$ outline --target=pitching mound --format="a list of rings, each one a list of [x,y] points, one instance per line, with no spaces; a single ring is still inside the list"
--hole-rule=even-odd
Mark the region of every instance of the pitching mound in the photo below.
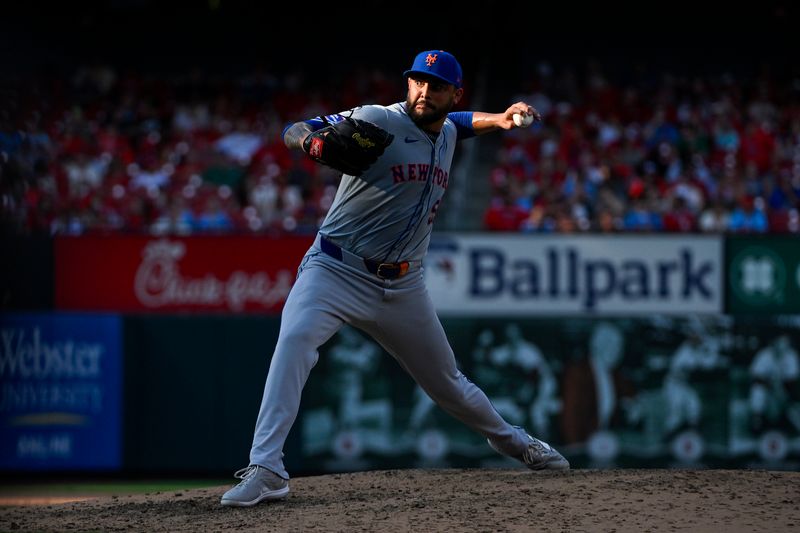
[[[714,531],[788,531],[800,529],[800,472],[737,471],[635,470],[594,471],[576,470],[565,473],[534,473],[523,470],[393,470],[299,478],[291,480],[292,494],[284,501],[264,504],[248,509],[222,508],[218,500],[228,486],[133,496],[112,496],[56,505],[0,507],[0,530],[73,531],[77,530],[196,531],[504,531],[654,531],[691,530]]]

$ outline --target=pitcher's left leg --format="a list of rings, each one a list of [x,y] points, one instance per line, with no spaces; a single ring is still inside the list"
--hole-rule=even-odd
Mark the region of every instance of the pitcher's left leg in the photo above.
[[[512,456],[518,456],[528,447],[528,438],[524,430],[510,424],[501,417],[483,391],[458,370],[453,352],[431,302],[424,287],[413,289],[387,290],[386,298],[377,314],[377,324],[364,328],[391,353],[428,395],[447,412],[487,438],[499,452]]]

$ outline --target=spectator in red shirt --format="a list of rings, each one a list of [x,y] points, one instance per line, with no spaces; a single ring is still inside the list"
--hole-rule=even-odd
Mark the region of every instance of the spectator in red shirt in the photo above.
[[[520,230],[523,223],[528,217],[528,211],[518,205],[510,191],[506,189],[501,196],[494,198],[490,206],[484,216],[484,226],[487,230],[494,231],[516,231]]]
[[[671,232],[694,232],[697,226],[696,217],[688,207],[683,197],[677,196],[672,200],[672,209],[665,214],[663,218],[663,226],[666,231]]]

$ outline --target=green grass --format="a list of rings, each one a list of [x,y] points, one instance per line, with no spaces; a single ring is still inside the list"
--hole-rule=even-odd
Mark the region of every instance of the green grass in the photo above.
[[[0,497],[19,496],[55,495],[69,496],[74,495],[105,495],[138,494],[158,492],[163,492],[220,486],[232,483],[228,480],[208,479],[210,480],[195,479],[191,480],[146,480],[97,482],[99,481],[83,482],[70,482],[4,483],[0,484]]]

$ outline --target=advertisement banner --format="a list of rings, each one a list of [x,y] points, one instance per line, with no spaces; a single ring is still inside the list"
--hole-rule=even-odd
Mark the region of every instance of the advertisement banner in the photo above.
[[[312,242],[312,238],[273,238],[216,236],[176,238],[163,238],[104,236],[58,237],[55,243],[55,261],[56,265],[55,302],[58,309],[85,310],[110,310],[124,312],[182,312],[189,311],[242,313],[279,313],[294,281],[300,260]]]
[[[121,454],[121,404],[122,390],[121,322],[119,317],[106,315],[18,314],[0,314],[0,468],[10,470],[119,469]]]
[[[728,313],[774,314],[800,313],[800,238],[793,236],[789,237],[767,236],[758,237],[732,236],[727,239],[726,256],[726,264],[728,268],[727,285],[727,293]]]
[[[717,313],[722,312],[722,242],[720,237],[654,236],[573,237],[560,235],[476,235],[440,234],[434,236],[425,265],[426,282],[438,312],[447,316],[528,315],[611,315]]]
[[[653,316],[644,318],[575,319],[447,319],[443,321],[461,371],[483,390],[503,419],[556,446],[576,468],[649,467],[798,469],[800,457],[800,315],[741,320],[726,315]],[[310,471],[340,471],[408,467],[519,467],[518,462],[495,453],[480,435],[439,408],[374,340],[346,326],[325,346],[305,388],[301,413],[302,455],[287,452],[287,458]]]

